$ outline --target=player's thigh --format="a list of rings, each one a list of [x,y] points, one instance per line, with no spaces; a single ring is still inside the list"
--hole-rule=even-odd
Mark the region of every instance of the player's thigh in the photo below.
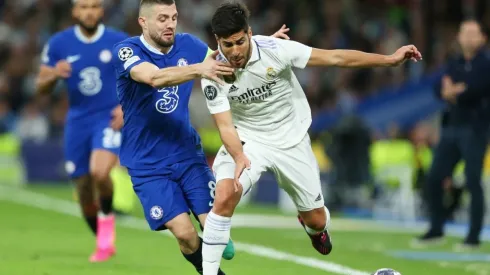
[[[255,184],[260,178],[261,174],[266,171],[269,166],[269,162],[267,158],[267,154],[268,150],[266,148],[255,143],[247,142],[249,143],[244,144],[243,149],[246,156],[247,156],[251,163],[250,169],[245,169],[242,174],[239,180],[243,188],[242,196],[247,195],[251,190]],[[216,182],[220,184],[228,179],[234,179],[235,168],[236,166],[234,161],[230,154],[226,150],[224,146],[222,146],[219,151],[215,159],[213,166],[213,170],[216,178]],[[228,188],[234,188],[232,185]]]
[[[121,133],[109,127],[110,119],[101,119],[94,127],[94,134],[92,137],[92,150],[90,162],[90,172],[96,176],[107,177],[111,170],[116,164],[120,146],[121,144]]]
[[[289,195],[295,204],[298,210],[303,212],[321,208],[325,205],[322,192],[319,167],[311,147],[310,140],[307,135],[299,144],[292,148],[280,150],[276,150],[274,157],[274,172],[279,184]]]
[[[91,149],[91,143],[92,129],[83,125],[68,122],[65,127],[64,138],[65,169],[70,178],[75,179],[89,174],[89,165]]]
[[[152,177],[132,177],[132,179],[134,190],[142,205],[145,217],[149,225],[152,230],[163,230],[167,229],[166,224],[172,221],[176,217],[184,213],[188,213],[189,209],[183,193],[179,185],[175,182],[165,177],[156,176]]]
[[[215,195],[216,183],[214,176],[204,156],[201,158],[191,159],[172,166],[174,173],[172,173],[178,177],[173,179],[178,182],[187,201],[190,209],[195,215],[200,215],[204,213],[208,213],[211,209],[213,205]]]
[[[91,176],[98,180],[103,180],[108,179],[111,171],[113,167],[117,164],[118,158],[116,154],[110,151],[103,149],[96,149],[91,152],[90,161],[90,172]]]

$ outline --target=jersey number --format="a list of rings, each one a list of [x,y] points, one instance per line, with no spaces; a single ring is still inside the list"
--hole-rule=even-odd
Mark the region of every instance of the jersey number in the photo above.
[[[216,187],[216,183],[214,181],[210,181],[208,184],[208,186],[210,190],[210,195],[212,199],[209,203],[209,205],[211,208],[214,204],[215,194]]]
[[[117,131],[115,131],[111,128],[105,128],[103,132],[103,140],[102,140],[104,149],[105,148],[119,148],[121,144],[121,133]]]
[[[158,112],[166,114],[172,112],[177,108],[179,100],[179,96],[177,94],[178,90],[178,86],[174,86],[170,87],[166,87],[158,90],[157,92],[163,94],[163,98],[158,100],[156,103],[156,108]]]
[[[81,93],[87,96],[91,96],[95,95],[101,91],[102,87],[101,73],[99,69],[96,67],[88,67],[84,69],[78,74],[81,79],[78,86]]]

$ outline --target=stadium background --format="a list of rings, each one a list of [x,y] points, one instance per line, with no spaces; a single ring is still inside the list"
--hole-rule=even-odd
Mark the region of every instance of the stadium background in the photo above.
[[[410,250],[408,245],[410,238],[423,231],[425,211],[421,189],[431,158],[431,148],[438,142],[439,114],[444,105],[434,97],[431,87],[440,78],[445,58],[458,51],[455,38],[460,20],[470,15],[482,19],[485,26],[490,27],[490,2],[483,0],[312,0],[306,1],[278,0],[247,0],[252,16],[251,23],[254,33],[268,35],[273,33],[284,23],[291,28],[290,38],[319,48],[350,48],[391,55],[402,44],[415,44],[424,56],[424,61],[395,68],[369,69],[307,69],[296,73],[309,99],[314,119],[311,131],[313,147],[321,168],[326,202],[340,220],[339,233],[340,243],[348,243],[341,238],[351,238],[353,249],[343,255],[334,256],[332,261],[343,264],[338,269],[329,265],[321,274],[358,274],[344,268],[348,266],[369,271],[386,265],[417,272],[430,268],[434,273],[405,273],[415,274],[490,274],[490,265],[481,263],[490,259],[490,254],[454,254],[449,244],[433,250]],[[24,228],[22,216],[31,216],[41,210],[18,208],[5,201],[12,200],[40,208],[46,208],[38,195],[69,201],[73,199],[64,169],[62,141],[65,115],[69,104],[62,84],[51,97],[35,98],[34,84],[42,48],[49,36],[71,25],[70,0],[5,0],[0,3],[0,213],[10,215],[13,225],[0,228],[12,233],[17,226]],[[252,194],[243,204],[243,214],[271,214],[281,217],[294,215],[291,203],[277,187],[270,175],[264,175]],[[218,0],[178,0],[179,31],[195,34],[215,49],[216,44],[210,31],[209,20]],[[201,134],[210,165],[221,142],[208,113],[197,81],[190,106],[193,123]],[[139,0],[105,0],[106,9],[105,24],[125,31],[132,35],[140,35],[140,29],[136,22]],[[281,249],[280,241],[269,243],[267,229],[246,229],[237,229],[243,239]],[[457,237],[464,233],[468,199],[465,195],[461,206],[457,209],[450,232]],[[452,180],[448,180],[448,198],[452,186],[464,183],[461,162]],[[307,246],[307,240],[296,237],[291,246],[304,246],[304,255],[319,258]],[[46,221],[61,219],[49,212],[40,212],[33,220]],[[400,256],[386,256],[387,245],[395,243]],[[25,270],[15,273],[10,261],[0,274],[27,274]],[[484,180],[488,183],[490,174],[490,154],[487,154]],[[70,221],[74,230],[88,236],[76,221]],[[350,257],[363,257],[365,253],[377,255],[365,260],[353,261]],[[122,205],[123,210],[138,212],[137,201],[134,206]],[[371,243],[359,246],[364,240],[361,236],[372,236]],[[288,257],[293,269],[303,264]],[[309,266],[312,275],[323,268]],[[139,234],[150,240],[152,235],[147,232]],[[490,239],[490,230],[485,230],[484,239]],[[463,258],[472,264],[456,263]],[[286,251],[297,252],[286,244]],[[271,261],[270,268],[281,268]],[[26,200],[22,194],[34,196]],[[69,274],[78,274],[67,268]],[[258,265],[266,263],[256,259]]]

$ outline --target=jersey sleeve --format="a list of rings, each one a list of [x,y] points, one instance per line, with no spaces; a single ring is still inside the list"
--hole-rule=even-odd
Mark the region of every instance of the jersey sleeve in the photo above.
[[[47,66],[54,67],[58,61],[62,60],[61,54],[58,47],[60,44],[55,37],[53,37],[46,43],[42,51],[41,56],[41,63]]]
[[[200,62],[201,62],[207,57],[209,49],[208,45],[198,38],[192,35],[188,34],[189,37],[191,41],[190,42],[193,52],[195,52],[197,55],[197,61]]]
[[[215,114],[225,112],[230,110],[230,105],[226,94],[223,89],[219,87],[216,83],[207,79],[202,79],[201,84],[206,100],[207,106],[211,114]]]
[[[142,57],[142,52],[140,48],[132,44],[128,43],[120,43],[115,46],[113,50],[113,56],[115,56],[113,64],[115,68],[117,78],[121,78],[119,77],[129,78],[130,72],[132,68],[146,61]]]
[[[312,47],[303,44],[292,40],[275,39],[279,47],[280,52],[281,56],[290,66],[302,69],[305,68],[311,56],[312,51]]]

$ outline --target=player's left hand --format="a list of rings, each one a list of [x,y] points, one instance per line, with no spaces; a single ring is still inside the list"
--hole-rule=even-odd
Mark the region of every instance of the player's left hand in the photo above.
[[[422,60],[422,55],[414,45],[408,45],[400,48],[393,54],[389,57],[391,57],[391,65],[396,66],[403,64],[406,60],[411,60],[415,62]]]
[[[289,32],[290,29],[285,26],[287,25],[283,24],[281,28],[275,33],[272,35],[273,37],[288,40],[290,40],[289,36],[285,33]]]
[[[112,119],[110,125],[111,128],[117,131],[118,131],[123,127],[124,123],[122,107],[119,105],[113,109],[111,115],[112,115]]]

